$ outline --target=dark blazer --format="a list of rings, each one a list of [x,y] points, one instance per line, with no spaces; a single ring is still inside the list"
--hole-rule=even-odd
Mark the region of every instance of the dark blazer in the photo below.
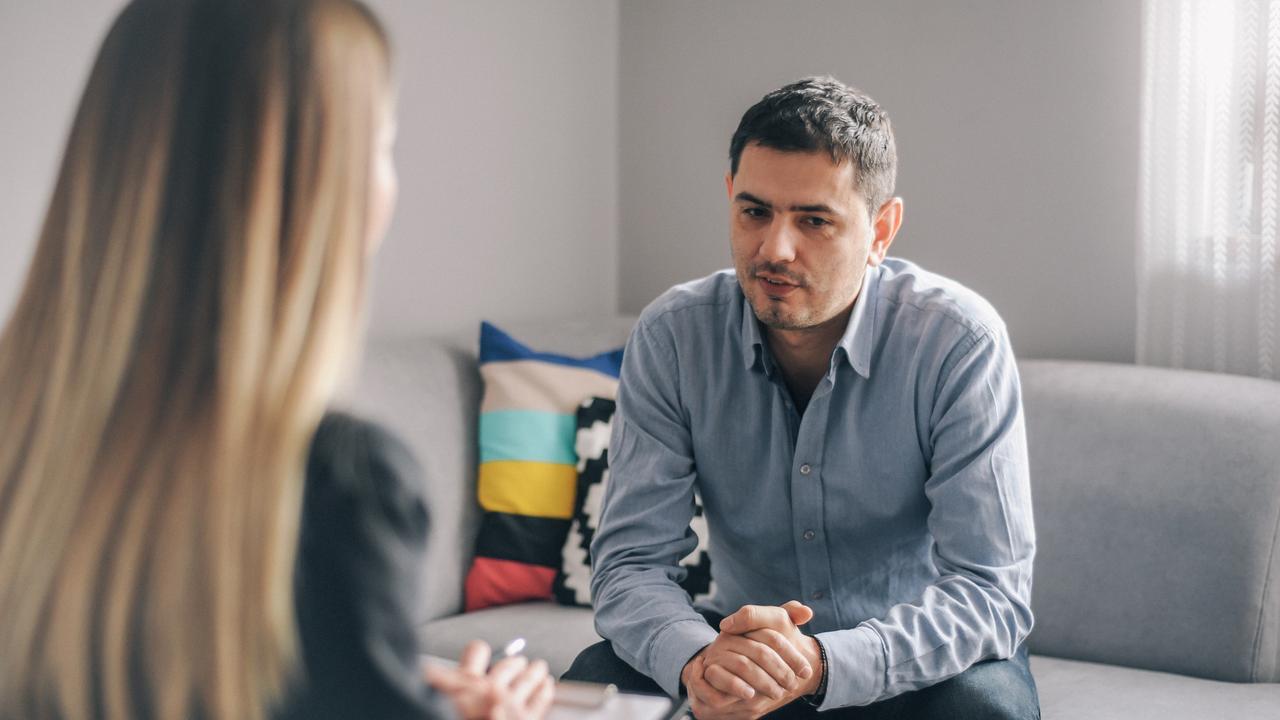
[[[279,720],[340,718],[381,719],[454,717],[448,700],[423,682],[411,610],[419,600],[422,567],[428,532],[428,515],[420,470],[407,447],[378,426],[343,414],[330,414],[323,420],[312,443],[307,469],[296,577],[296,605],[300,642],[300,677],[286,704],[273,715]]]

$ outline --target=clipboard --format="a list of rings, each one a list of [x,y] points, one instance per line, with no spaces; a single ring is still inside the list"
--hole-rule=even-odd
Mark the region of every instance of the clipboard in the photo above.
[[[561,681],[557,687],[557,694],[546,720],[675,720],[688,716],[687,703],[675,703],[668,696],[619,692],[615,686],[569,681]]]

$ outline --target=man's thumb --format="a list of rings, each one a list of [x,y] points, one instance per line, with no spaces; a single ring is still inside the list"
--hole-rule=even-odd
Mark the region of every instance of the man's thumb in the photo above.
[[[802,625],[810,621],[814,614],[811,608],[798,601],[793,600],[781,605],[787,612],[792,622],[797,626]]]

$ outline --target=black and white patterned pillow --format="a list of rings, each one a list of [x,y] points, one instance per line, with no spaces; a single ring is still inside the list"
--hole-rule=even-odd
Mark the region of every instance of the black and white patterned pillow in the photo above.
[[[575,447],[578,458],[578,477],[573,517],[563,550],[561,567],[553,584],[553,592],[558,602],[567,605],[590,606],[591,565],[589,548],[596,529],[608,476],[608,448],[612,418],[617,404],[611,399],[593,397],[585,401],[577,411]],[[695,494],[695,513],[689,527],[698,538],[698,546],[680,563],[688,572],[681,586],[696,601],[709,596],[713,589],[710,568],[711,561],[707,551],[708,532],[700,498]]]

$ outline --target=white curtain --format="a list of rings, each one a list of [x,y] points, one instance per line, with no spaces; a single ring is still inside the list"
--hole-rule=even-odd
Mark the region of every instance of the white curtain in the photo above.
[[[1245,374],[1275,379],[1280,373],[1280,307],[1277,231],[1280,227],[1280,0],[1146,0],[1144,7],[1144,51],[1140,189],[1137,358],[1139,363]]]

